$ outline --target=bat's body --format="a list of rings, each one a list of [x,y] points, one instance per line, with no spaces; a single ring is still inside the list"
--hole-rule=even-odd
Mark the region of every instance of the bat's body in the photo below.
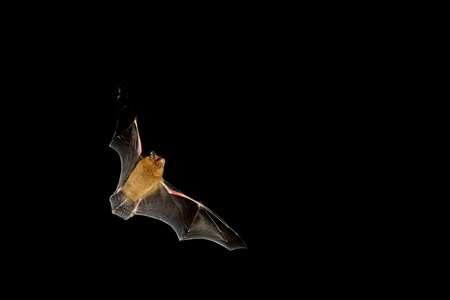
[[[183,194],[168,183],[163,177],[165,159],[157,155],[152,151],[149,156],[143,156],[141,143],[136,120],[130,101],[124,91],[119,89],[118,103],[119,115],[116,131],[109,146],[119,153],[121,161],[121,172],[117,188],[110,198],[112,212],[125,220],[135,215],[141,215],[161,220],[171,226],[175,231],[179,240],[198,239],[206,239],[217,243],[230,250],[242,248],[247,248],[242,239],[218,216],[203,204]]]
[[[147,196],[155,193],[160,187],[163,183],[162,175],[164,161],[160,159],[159,164],[155,164],[149,157],[145,157],[144,159],[140,160],[131,174],[125,183],[123,187],[123,191],[127,198],[135,202]]]

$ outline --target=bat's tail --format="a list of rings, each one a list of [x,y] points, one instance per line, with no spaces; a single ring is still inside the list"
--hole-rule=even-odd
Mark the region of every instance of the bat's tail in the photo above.
[[[117,191],[111,195],[110,200],[112,213],[126,220],[133,216],[138,203],[128,199],[122,191]]]

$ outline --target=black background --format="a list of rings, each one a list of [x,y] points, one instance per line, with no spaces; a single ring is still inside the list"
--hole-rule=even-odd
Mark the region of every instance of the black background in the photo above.
[[[63,291],[84,294],[91,289],[128,295],[142,293],[149,296],[160,293],[201,294],[203,287],[210,287],[217,296],[253,295],[262,291],[291,294],[297,288],[324,293],[323,284],[332,289],[338,289],[342,274],[351,269],[350,279],[359,272],[359,265],[350,267],[349,261],[359,256],[365,245],[352,246],[359,237],[346,218],[352,193],[347,191],[346,147],[345,116],[336,112],[342,103],[329,95],[341,95],[329,49],[333,42],[322,43],[315,23],[302,22],[300,31],[295,30],[295,19],[252,13],[252,18],[211,15],[201,21],[190,19],[184,22],[161,21],[140,17],[132,21],[114,15],[108,23],[97,22],[98,13],[89,20],[97,26],[88,26],[79,20],[58,30],[58,21],[31,27],[5,44],[2,119],[5,166],[10,174],[5,181],[4,213],[8,223],[4,228],[5,247],[15,266],[9,274],[13,281],[40,278],[49,283],[35,289],[52,295],[55,282]],[[138,216],[125,221],[111,213],[109,198],[116,188],[120,170],[119,155],[109,146],[117,121],[117,84],[125,84],[134,103],[145,154],[153,150],[166,159],[165,179],[187,195],[202,202],[224,219],[246,242],[248,249],[229,251],[217,244],[204,240],[178,241],[172,229],[160,221]]]
[[[287,121],[278,113],[280,104],[272,97],[280,94],[279,85],[273,86],[274,74],[262,45],[258,46],[243,38],[224,37],[220,34],[202,35],[197,39],[186,38],[161,46],[161,40],[152,42],[151,33],[144,32],[138,39],[150,44],[148,52],[124,35],[112,36],[110,42],[96,49],[96,44],[81,40],[63,39],[56,49],[46,46],[44,52],[25,57],[10,71],[7,101],[12,107],[4,110],[5,131],[11,138],[5,139],[15,161],[11,177],[19,203],[11,201],[6,204],[11,214],[8,249],[18,260],[19,269],[30,277],[42,276],[50,281],[58,281],[62,289],[85,291],[86,287],[99,287],[131,293],[139,286],[152,292],[171,291],[171,286],[189,287],[217,285],[224,295],[233,295],[237,290],[250,292],[261,284],[272,284],[270,279],[279,268],[289,267],[297,259],[287,258],[298,238],[290,239],[284,218],[297,204],[297,198],[287,199],[281,196],[286,188],[296,188],[282,185],[285,175],[280,169],[288,160],[276,144],[281,140],[292,139],[291,135],[284,136],[277,123]],[[153,150],[166,159],[165,178],[184,193],[204,203],[226,221],[246,242],[248,249],[229,251],[215,243],[199,240],[179,242],[173,230],[164,223],[144,217],[134,217],[126,222],[111,213],[109,197],[115,190],[120,170],[119,155],[109,146],[117,121],[117,87],[118,83],[126,85],[134,102],[145,154]],[[162,288],[160,281],[172,283]],[[50,293],[46,285],[39,288]]]

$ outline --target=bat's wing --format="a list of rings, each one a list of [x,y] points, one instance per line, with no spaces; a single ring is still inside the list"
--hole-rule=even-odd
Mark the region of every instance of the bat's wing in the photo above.
[[[176,189],[167,182],[163,181],[160,188],[154,193],[141,199],[134,211],[136,215],[141,215],[157,219],[164,222],[172,227],[175,231],[179,240],[200,239],[204,239],[212,241],[221,245],[229,250],[244,248],[248,248],[239,235],[216,214],[201,203],[185,195]]]
[[[121,171],[119,181],[117,188],[120,188],[124,184],[136,165],[142,157],[141,158],[142,148],[138,128],[132,105],[127,94],[123,87],[119,87],[119,94],[117,99],[118,103],[118,120],[116,130],[110,143],[110,147],[117,151],[120,157],[121,163]]]
[[[206,239],[217,243],[230,250],[242,248],[247,248],[243,241],[232,228],[227,225],[219,216],[201,203],[183,194],[160,177],[160,181],[149,181],[150,193],[133,200],[126,197],[123,188],[129,177],[142,157],[142,148],[135,115],[130,101],[123,88],[119,88],[118,105],[119,116],[115,133],[110,143],[110,147],[117,151],[120,156],[121,164],[121,171],[118,185],[115,192],[110,197],[112,212],[126,220],[134,215],[142,215],[160,220],[171,226],[175,231],[179,240],[198,239]],[[153,189],[152,184],[156,184]]]

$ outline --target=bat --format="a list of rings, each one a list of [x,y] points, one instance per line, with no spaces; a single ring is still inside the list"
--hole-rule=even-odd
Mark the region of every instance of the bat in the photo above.
[[[137,120],[131,100],[124,87],[119,85],[117,98],[118,110],[118,119],[115,132],[109,146],[119,154],[120,160],[120,174],[118,184],[110,199],[112,213],[126,220],[136,215],[144,216],[157,219],[171,226],[175,232],[179,241],[197,239],[205,239],[216,243],[231,251],[237,249],[248,249],[241,237],[222,219],[215,213],[201,202],[186,195],[167,182],[163,177],[166,160],[151,150],[148,156],[144,156],[138,128]]]

